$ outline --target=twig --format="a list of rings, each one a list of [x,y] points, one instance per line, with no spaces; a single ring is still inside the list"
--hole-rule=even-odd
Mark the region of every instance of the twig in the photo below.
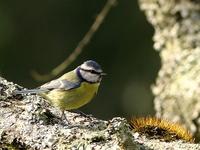
[[[43,75],[34,70],[31,71],[31,74],[35,80],[40,81],[45,81],[49,80],[53,78],[65,70],[76,58],[80,55],[84,48],[90,41],[93,36],[99,28],[102,23],[112,7],[117,3],[117,0],[107,0],[106,4],[105,5],[101,11],[96,18],[96,19],[92,25],[89,30],[85,35],[81,41],[79,42],[77,46],[71,54],[59,65],[53,69],[50,73],[46,74]]]

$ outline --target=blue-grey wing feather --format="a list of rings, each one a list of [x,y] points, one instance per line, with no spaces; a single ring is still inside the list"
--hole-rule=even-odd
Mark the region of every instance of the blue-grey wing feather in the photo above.
[[[46,89],[50,90],[57,89],[68,90],[76,88],[78,88],[80,85],[81,84],[80,81],[76,82],[72,82],[67,80],[62,79],[64,80],[54,80],[41,86],[40,89]]]
[[[41,93],[48,92],[55,89],[65,90],[69,90],[72,89],[77,88],[79,87],[81,83],[80,81],[76,82],[72,82],[62,79],[64,80],[54,80],[47,83],[38,88],[34,89],[27,90],[23,90],[19,91],[17,90],[12,93],[17,94],[22,94],[33,93],[31,94],[36,93]]]

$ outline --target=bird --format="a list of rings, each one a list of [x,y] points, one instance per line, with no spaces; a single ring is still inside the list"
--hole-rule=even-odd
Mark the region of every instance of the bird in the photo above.
[[[100,65],[96,62],[92,60],[87,60],[73,70],[69,72],[66,73],[60,77],[56,79],[46,83],[37,88],[33,89],[21,90],[20,92],[19,90],[14,92],[16,94],[26,94],[30,93],[33,94],[37,94],[48,100],[52,105],[59,108],[62,112],[61,118],[65,118],[64,111],[67,110],[72,110],[77,109],[85,105],[90,102],[97,93],[99,86],[103,76],[106,75],[103,71]]]

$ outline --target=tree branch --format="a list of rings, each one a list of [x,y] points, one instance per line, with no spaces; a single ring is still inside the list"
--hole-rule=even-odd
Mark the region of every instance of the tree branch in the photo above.
[[[96,19],[90,28],[88,32],[84,35],[83,39],[79,42],[77,46],[71,54],[59,65],[53,69],[50,73],[42,75],[35,71],[31,71],[31,75],[38,81],[45,81],[49,80],[53,78],[62,72],[78,57],[81,53],[85,47],[87,45],[88,45],[94,34],[96,33],[100,26],[103,22],[105,18],[108,14],[112,7],[116,4],[117,0],[107,0],[107,2],[101,11],[96,18]]]

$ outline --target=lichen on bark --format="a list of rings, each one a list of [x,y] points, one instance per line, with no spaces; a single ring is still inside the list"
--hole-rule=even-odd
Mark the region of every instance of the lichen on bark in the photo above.
[[[157,116],[166,118],[173,121],[180,122],[192,131],[195,136],[196,136],[197,140],[200,135],[200,1],[190,0],[140,0],[140,6],[142,10],[144,10],[148,20],[152,25],[155,31],[155,33],[153,38],[154,42],[154,48],[159,52],[161,59],[161,68],[158,75],[155,85],[152,86],[152,90],[155,97],[154,101],[155,105],[156,114]]]
[[[63,120],[61,117],[61,111],[54,107],[49,104],[46,100],[41,97],[37,95],[14,95],[13,91],[18,88],[23,88],[11,82],[8,82],[4,79],[0,77],[0,144],[0,148],[15,149],[60,149],[120,149],[123,147],[125,148],[131,145],[133,148],[135,144],[133,140],[132,133],[130,129],[126,119],[122,118],[113,118],[112,120],[108,121],[101,120],[90,116],[84,116],[79,114],[66,111],[65,113],[67,120]]]
[[[65,114],[68,121],[61,118],[61,111],[53,107],[44,99],[36,95],[13,95],[12,91],[21,87],[0,77],[0,150],[8,149],[11,150],[25,149],[30,150],[42,150],[46,149],[57,150],[61,150],[70,149],[75,150],[79,149],[94,150],[106,150],[138,150],[142,149],[146,150],[153,149],[155,150],[172,148],[179,148],[187,150],[188,148],[193,149],[200,148],[200,145],[196,144],[184,143],[181,141],[167,143],[157,140],[149,139],[146,137],[132,131],[126,119],[117,117],[107,121],[98,119],[90,116],[86,117],[79,114],[66,111]]]

